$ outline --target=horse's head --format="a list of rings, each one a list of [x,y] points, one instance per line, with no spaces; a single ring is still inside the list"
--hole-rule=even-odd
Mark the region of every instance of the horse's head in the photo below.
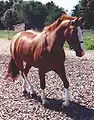
[[[66,27],[64,31],[64,34],[65,38],[70,46],[73,48],[76,53],[76,55],[80,57],[84,55],[85,54],[84,51],[84,44],[83,40],[82,27],[82,22],[83,24],[82,19],[83,18],[79,17],[73,20],[68,20],[64,23],[66,23]]]

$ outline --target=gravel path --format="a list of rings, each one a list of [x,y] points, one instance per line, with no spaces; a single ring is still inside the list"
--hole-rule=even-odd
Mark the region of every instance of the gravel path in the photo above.
[[[46,117],[42,118],[42,111],[43,109],[41,105],[40,93],[41,91],[39,84],[39,82],[38,69],[32,68],[29,73],[29,78],[31,79],[32,77],[32,84],[37,93],[37,97],[36,99],[32,99],[27,96],[25,98],[22,93],[22,77],[20,76],[16,79],[19,79],[13,83],[4,79],[5,75],[7,68],[7,67],[9,60],[9,41],[6,41],[0,40],[0,120],[94,120],[94,52],[90,51],[86,52],[86,55],[82,58],[80,58],[76,57],[74,51],[70,51],[66,50],[66,62],[65,62],[67,78],[68,78],[70,85],[70,90],[71,102],[69,108],[65,109],[61,109],[61,104],[64,99],[64,89],[63,84],[61,80],[58,75],[57,75],[53,72],[52,71],[46,74],[46,92],[47,98],[49,102],[48,106],[45,107],[45,116]]]

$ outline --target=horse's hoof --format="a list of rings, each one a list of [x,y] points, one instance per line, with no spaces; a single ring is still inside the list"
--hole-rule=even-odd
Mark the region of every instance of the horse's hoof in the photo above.
[[[23,96],[26,96],[28,93],[26,90],[23,90]]]
[[[45,99],[46,100],[42,101],[42,106],[44,106],[44,107],[48,105],[50,103]]]
[[[69,101],[65,102],[62,103],[62,108],[66,108],[69,107]]]
[[[36,92],[32,93],[29,92],[29,96],[32,98],[36,98],[37,96]]]

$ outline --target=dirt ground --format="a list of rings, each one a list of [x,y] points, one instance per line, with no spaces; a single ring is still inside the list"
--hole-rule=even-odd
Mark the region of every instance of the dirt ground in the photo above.
[[[5,77],[9,60],[10,53],[9,52],[9,41],[0,40],[0,120],[94,120],[94,51],[87,51],[84,57],[80,58],[76,57],[74,51],[72,51],[66,50],[66,60],[65,64],[67,77],[69,81],[70,85],[70,94],[71,98],[70,105],[68,108],[64,109],[61,108],[61,105],[64,100],[64,89],[63,84],[61,80],[58,75],[57,75],[52,71],[46,74],[46,88],[45,92],[47,96],[47,101],[48,99],[49,103],[44,109],[44,116],[42,115],[43,113],[43,109],[41,103],[40,95],[41,91],[39,83],[38,69],[32,68],[29,73],[29,77],[34,88],[37,94],[37,98],[29,98],[28,96],[24,97],[22,91],[22,77],[20,76],[17,78],[18,80],[14,82],[6,80]]]

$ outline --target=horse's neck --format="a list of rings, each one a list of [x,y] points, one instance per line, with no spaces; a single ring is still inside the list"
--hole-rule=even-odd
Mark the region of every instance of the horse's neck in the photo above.
[[[48,28],[46,28],[42,31],[44,31],[46,35],[47,47],[47,49],[49,52],[54,48],[62,49],[65,42],[64,35],[64,31],[65,27],[62,27],[62,22],[60,23],[57,19],[57,21],[52,24],[53,25],[48,26]]]
[[[56,32],[55,31],[51,32],[47,31],[47,32],[46,36],[47,34],[46,38],[47,46],[47,51],[50,51],[48,52],[53,51],[61,51],[63,48],[64,42],[65,44],[64,35],[62,33]]]
[[[62,48],[65,42],[65,40],[64,31],[66,27],[62,25],[62,22],[56,29],[54,32],[55,32],[56,36],[56,38],[59,44],[61,44]]]
[[[45,27],[44,30],[52,31],[56,29],[58,25],[58,22],[56,21],[50,25]]]

